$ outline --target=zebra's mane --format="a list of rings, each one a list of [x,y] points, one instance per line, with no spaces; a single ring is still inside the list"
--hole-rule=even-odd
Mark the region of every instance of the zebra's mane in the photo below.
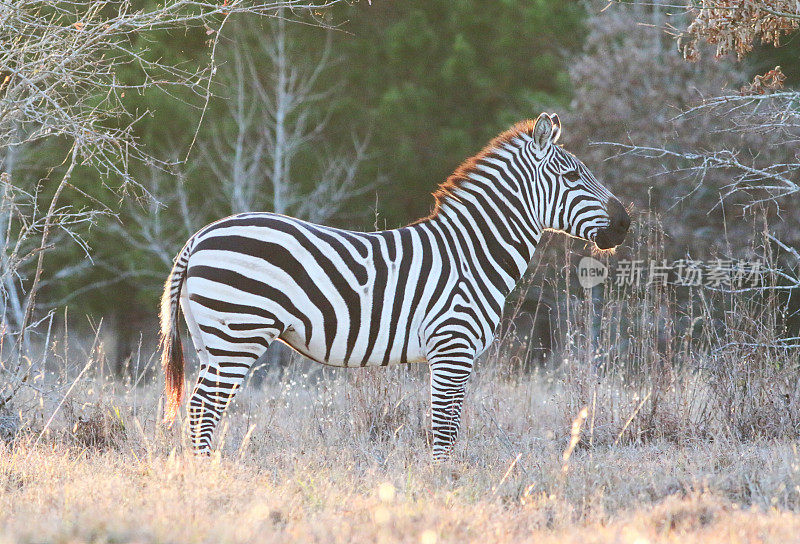
[[[433,219],[438,215],[443,205],[448,200],[455,197],[452,192],[469,179],[471,174],[476,171],[478,163],[483,159],[505,145],[523,135],[531,138],[536,121],[528,119],[519,122],[507,130],[495,137],[478,153],[462,162],[448,178],[440,184],[432,194],[434,198],[434,205],[430,214],[411,223],[412,225]]]

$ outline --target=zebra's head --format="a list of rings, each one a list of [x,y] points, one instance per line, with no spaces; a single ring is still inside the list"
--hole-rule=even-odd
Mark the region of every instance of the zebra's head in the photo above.
[[[611,249],[620,244],[624,239],[630,224],[628,213],[618,199],[599,183],[585,165],[573,155],[556,144],[561,134],[561,124],[558,115],[542,113],[538,118],[530,135],[529,148],[537,174],[533,180],[547,195],[540,211],[540,219],[544,228],[565,232],[569,235],[593,242],[600,249]]]

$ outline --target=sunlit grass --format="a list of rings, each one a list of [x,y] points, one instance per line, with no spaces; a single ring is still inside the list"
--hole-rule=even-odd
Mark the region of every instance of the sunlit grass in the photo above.
[[[561,374],[539,372],[508,380],[485,368],[474,382],[467,400],[463,433],[453,460],[440,466],[431,465],[425,418],[427,383],[422,369],[380,369],[271,380],[262,388],[246,387],[226,421],[222,447],[212,458],[195,458],[182,449],[180,429],[165,430],[158,422],[158,382],[133,391],[119,386],[108,387],[86,414],[119,413],[123,427],[96,423],[92,441],[57,424],[36,444],[26,433],[0,448],[0,542],[510,542],[690,541],[705,542],[791,541],[800,531],[800,454],[792,441],[658,440],[588,446],[588,433],[609,422],[589,406],[581,413],[571,413],[572,386]],[[617,409],[626,420],[628,404],[620,403]]]

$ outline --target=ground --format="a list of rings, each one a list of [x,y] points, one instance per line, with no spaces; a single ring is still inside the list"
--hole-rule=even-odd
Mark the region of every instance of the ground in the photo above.
[[[800,542],[800,456],[796,441],[781,439],[742,441],[722,437],[627,439],[601,432],[605,421],[593,420],[591,404],[582,422],[566,395],[567,380],[558,381],[559,374],[528,373],[511,380],[489,371],[474,382],[467,400],[463,433],[452,461],[432,466],[425,421],[426,385],[422,370],[376,369],[308,375],[300,372],[247,387],[224,425],[219,451],[211,459],[196,459],[183,448],[181,428],[165,429],[160,422],[157,383],[134,387],[75,386],[48,427],[47,420],[0,447],[0,542],[387,542],[433,543],[450,542]]]

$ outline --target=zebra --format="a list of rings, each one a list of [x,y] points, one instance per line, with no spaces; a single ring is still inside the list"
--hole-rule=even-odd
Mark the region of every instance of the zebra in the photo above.
[[[562,130],[558,115],[542,113],[536,120],[521,121],[492,140],[481,152],[463,162],[435,192],[431,214],[402,228],[365,233],[332,228],[273,213],[241,213],[214,222],[194,234],[179,253],[164,288],[161,307],[162,364],[165,372],[165,420],[173,421],[184,395],[184,363],[178,325],[181,308],[201,365],[188,409],[190,443],[197,454],[210,454],[214,430],[252,365],[277,339],[304,356],[325,365],[355,367],[428,362],[430,373],[430,406],[434,463],[449,458],[460,427],[460,416],[468,379],[478,356],[488,348],[501,321],[504,301],[526,270],[544,230],[556,230],[593,243],[601,251],[621,244],[631,222],[622,203],[599,183],[583,163],[557,143]]]

